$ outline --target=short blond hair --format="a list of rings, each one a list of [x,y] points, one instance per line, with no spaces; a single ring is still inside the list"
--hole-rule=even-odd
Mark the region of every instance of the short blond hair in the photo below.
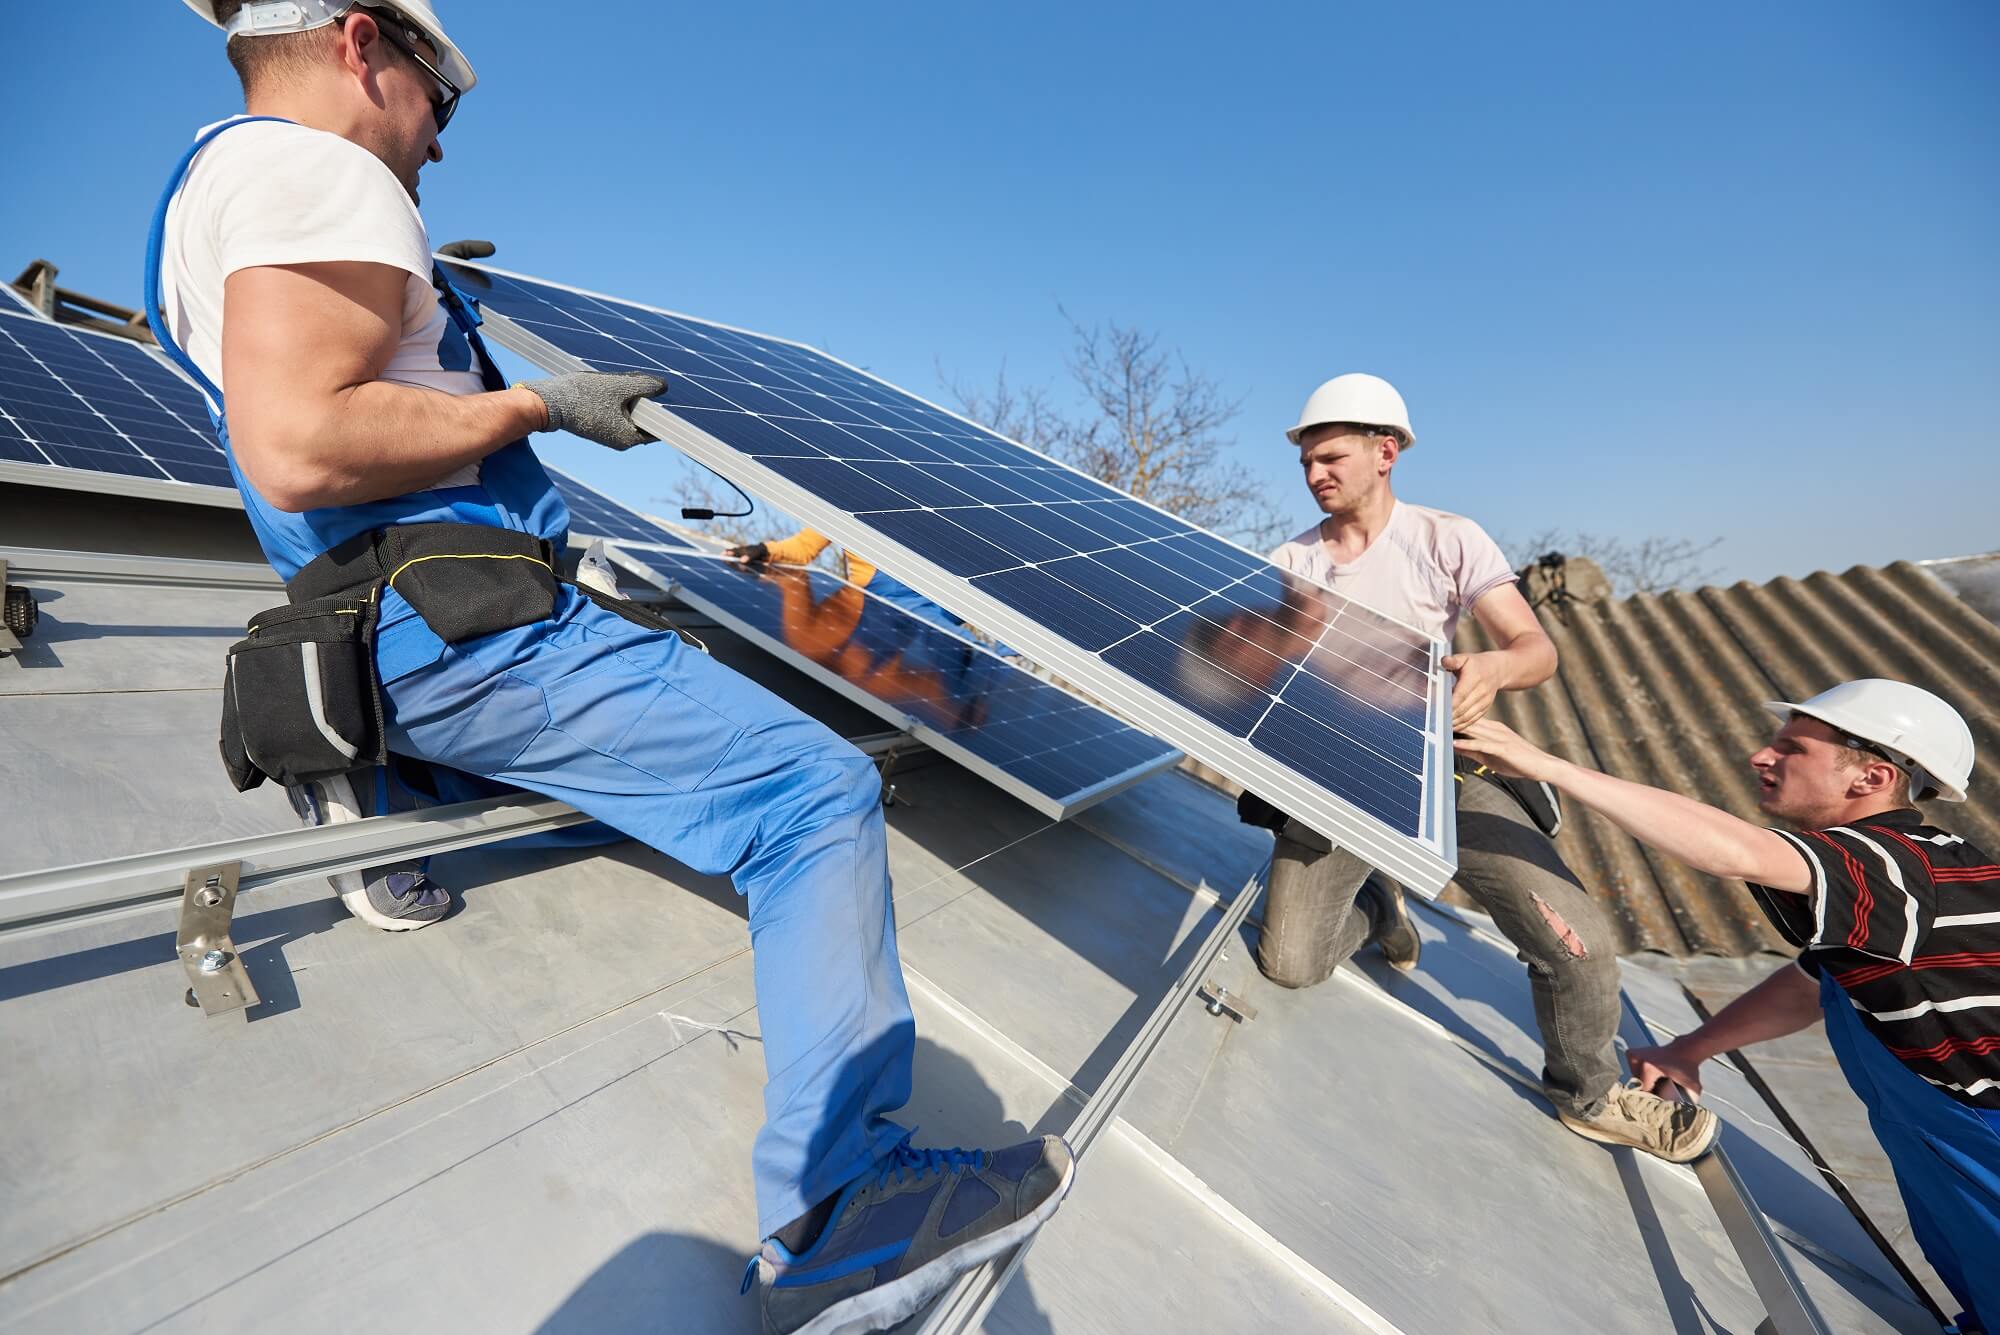
[[[227,55],[247,97],[277,81],[309,74],[322,63],[337,39],[340,25],[337,19],[333,24],[302,32],[249,36],[239,34],[230,38],[227,45]],[[240,12],[248,0],[217,0],[216,15],[217,21],[226,24]]]

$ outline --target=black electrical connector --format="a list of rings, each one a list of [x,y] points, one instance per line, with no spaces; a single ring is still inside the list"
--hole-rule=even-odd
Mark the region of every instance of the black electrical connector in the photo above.
[[[746,508],[740,511],[727,511],[719,512],[707,507],[682,507],[681,518],[691,520],[709,520],[719,518],[746,518],[754,513],[755,503],[742,489],[729,479],[709,468],[711,473],[735,491],[743,501]]]

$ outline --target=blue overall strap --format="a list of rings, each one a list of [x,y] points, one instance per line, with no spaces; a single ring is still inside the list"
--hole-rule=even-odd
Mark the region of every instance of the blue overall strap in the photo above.
[[[205,375],[175,340],[167,326],[163,310],[163,264],[166,220],[172,200],[176,197],[195,158],[211,141],[229,129],[262,121],[295,124],[286,118],[271,116],[247,116],[224,122],[202,134],[178,162],[156,207],[149,235],[144,282],[145,308],[149,326],[160,347],[203,389],[215,411],[219,413],[223,403],[222,391]]]
[[[440,296],[440,302],[451,320],[465,338],[479,364],[483,385],[489,392],[507,389],[507,382],[490,355],[479,332],[483,320],[474,302],[453,285],[441,265],[434,264],[432,281]]]

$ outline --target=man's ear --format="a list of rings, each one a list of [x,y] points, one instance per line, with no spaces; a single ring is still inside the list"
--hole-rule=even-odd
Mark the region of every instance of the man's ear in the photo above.
[[[1875,760],[1864,766],[1857,774],[1851,788],[1854,796],[1871,796],[1891,790],[1900,778],[1900,771],[1887,761]]]
[[[381,39],[377,21],[363,9],[356,9],[337,21],[340,29],[338,49],[343,68],[350,75],[372,86],[374,72],[369,68],[368,59]]]

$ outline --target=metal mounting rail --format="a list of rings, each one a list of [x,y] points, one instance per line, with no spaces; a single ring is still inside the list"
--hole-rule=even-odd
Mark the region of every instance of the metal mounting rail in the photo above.
[[[1693,1165],[1695,1174],[1768,1315],[1756,1329],[1757,1335],[1831,1335],[1831,1330],[1808,1294],[1768,1222],[1720,1143]],[[1638,1028],[1652,1045],[1659,1040],[1627,995],[1620,998]]]
[[[69,923],[150,903],[179,901],[185,891],[187,873],[193,868],[240,864],[238,893],[290,881],[449,852],[585,823],[593,818],[560,801],[524,792],[353,822],[131,855],[102,861],[0,877],[0,934]],[[864,754],[876,755],[913,744],[904,733],[886,732],[852,740]]]
[[[589,821],[590,817],[557,800],[520,794],[339,824],[139,854],[91,863],[0,877],[0,932],[74,921],[147,903],[179,901],[190,868],[240,863],[239,893],[307,877],[322,876],[559,829]]]
[[[217,589],[269,590],[282,595],[283,584],[271,567],[258,563],[169,558],[0,546],[0,560],[5,560],[16,580],[51,579],[97,583],[160,586],[184,586]]]
[[[1195,994],[1226,944],[1238,931],[1265,886],[1269,870],[1268,862],[1239,892],[1138,1033],[1068,1127],[1064,1137],[1079,1162],[1115,1116],[1120,1105],[1188,1000]],[[938,1300],[914,1335],[959,1335],[976,1327],[1020,1268],[1037,1234],[1032,1234],[1007,1257],[991,1260],[960,1277]]]

